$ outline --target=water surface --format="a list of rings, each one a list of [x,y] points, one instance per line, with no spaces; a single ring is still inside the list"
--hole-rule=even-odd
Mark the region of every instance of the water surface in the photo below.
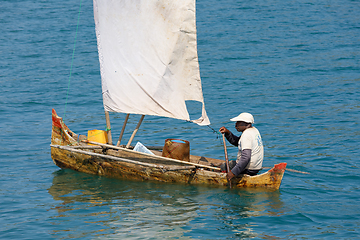
[[[53,164],[50,155],[51,109],[55,108],[71,129],[85,135],[88,129],[105,129],[97,51],[92,8],[92,1],[82,1],[73,66],[72,59],[80,2],[73,0],[58,1],[0,0],[0,22],[2,33],[0,37],[0,86],[2,90],[0,97],[0,184],[0,238],[5,239],[221,239],[245,238],[266,239],[356,239],[360,232],[358,203],[360,172],[359,168],[360,110],[358,90],[360,86],[360,22],[358,1],[296,1],[286,2],[273,0],[237,1],[197,0],[198,50],[206,108],[214,129],[224,126],[236,131],[229,119],[244,111],[251,112],[255,118],[255,125],[262,134],[265,147],[265,167],[281,162],[288,162],[288,168],[311,173],[303,174],[286,171],[280,191],[271,192],[252,190],[231,190],[227,188],[117,180],[60,169]],[[190,140],[191,154],[224,159],[221,140],[211,129],[176,120],[153,117],[146,117],[134,141],[162,146],[167,137]],[[113,134],[118,138],[125,115],[111,114]],[[130,117],[128,130],[134,128],[140,116]],[[237,148],[228,146],[230,159],[235,159]],[[191,114],[196,117],[200,111],[190,105]],[[72,64],[72,76],[68,81]]]

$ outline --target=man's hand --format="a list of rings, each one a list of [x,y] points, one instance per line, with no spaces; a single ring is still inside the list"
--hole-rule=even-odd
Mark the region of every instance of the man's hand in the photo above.
[[[223,127],[222,127],[218,130],[223,134],[231,132],[227,129],[228,128]]]
[[[228,172],[226,178],[227,176],[228,181],[230,181],[232,177],[233,178],[235,175],[230,171]]]

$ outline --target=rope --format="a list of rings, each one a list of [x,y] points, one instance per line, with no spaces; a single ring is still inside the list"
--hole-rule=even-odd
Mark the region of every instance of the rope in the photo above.
[[[216,139],[217,137],[217,139],[220,138],[221,134],[221,133],[217,131],[208,125],[207,125],[213,132],[214,133],[218,134],[217,135]]]
[[[222,134],[214,129],[208,125],[207,125],[212,131],[213,133],[217,134],[216,139],[219,139],[220,141],[220,145],[224,145],[222,143]]]
[[[69,77],[67,93],[66,98],[65,108],[63,118],[65,118],[67,102],[68,102],[68,98],[70,85],[72,72],[74,57],[76,47],[76,43],[78,31],[79,22],[81,10],[82,0],[80,0],[80,5],[78,15],[76,31],[74,44],[72,58],[70,70],[70,73]]]

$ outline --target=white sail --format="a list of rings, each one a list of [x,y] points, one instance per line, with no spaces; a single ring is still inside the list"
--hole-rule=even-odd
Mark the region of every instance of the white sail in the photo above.
[[[190,120],[185,101],[190,100],[202,102],[202,116],[194,122],[200,125],[206,125],[210,124],[205,110],[201,84],[197,51],[195,8],[195,0],[93,0],[94,6],[94,11],[102,84],[102,90],[104,107],[106,111],[161,116],[185,120]]]

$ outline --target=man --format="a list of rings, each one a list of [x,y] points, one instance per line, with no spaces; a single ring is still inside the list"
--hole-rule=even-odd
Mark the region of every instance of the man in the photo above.
[[[253,116],[249,113],[243,113],[229,120],[236,122],[235,127],[238,132],[242,132],[240,137],[235,136],[231,131],[224,127],[221,127],[219,131],[224,134],[228,141],[239,148],[236,162],[232,160],[229,164],[229,168],[232,170],[227,173],[228,180],[240,174],[247,174],[252,176],[257,174],[261,170],[262,166],[263,159],[264,153],[262,140],[259,131],[251,125],[255,122]]]

